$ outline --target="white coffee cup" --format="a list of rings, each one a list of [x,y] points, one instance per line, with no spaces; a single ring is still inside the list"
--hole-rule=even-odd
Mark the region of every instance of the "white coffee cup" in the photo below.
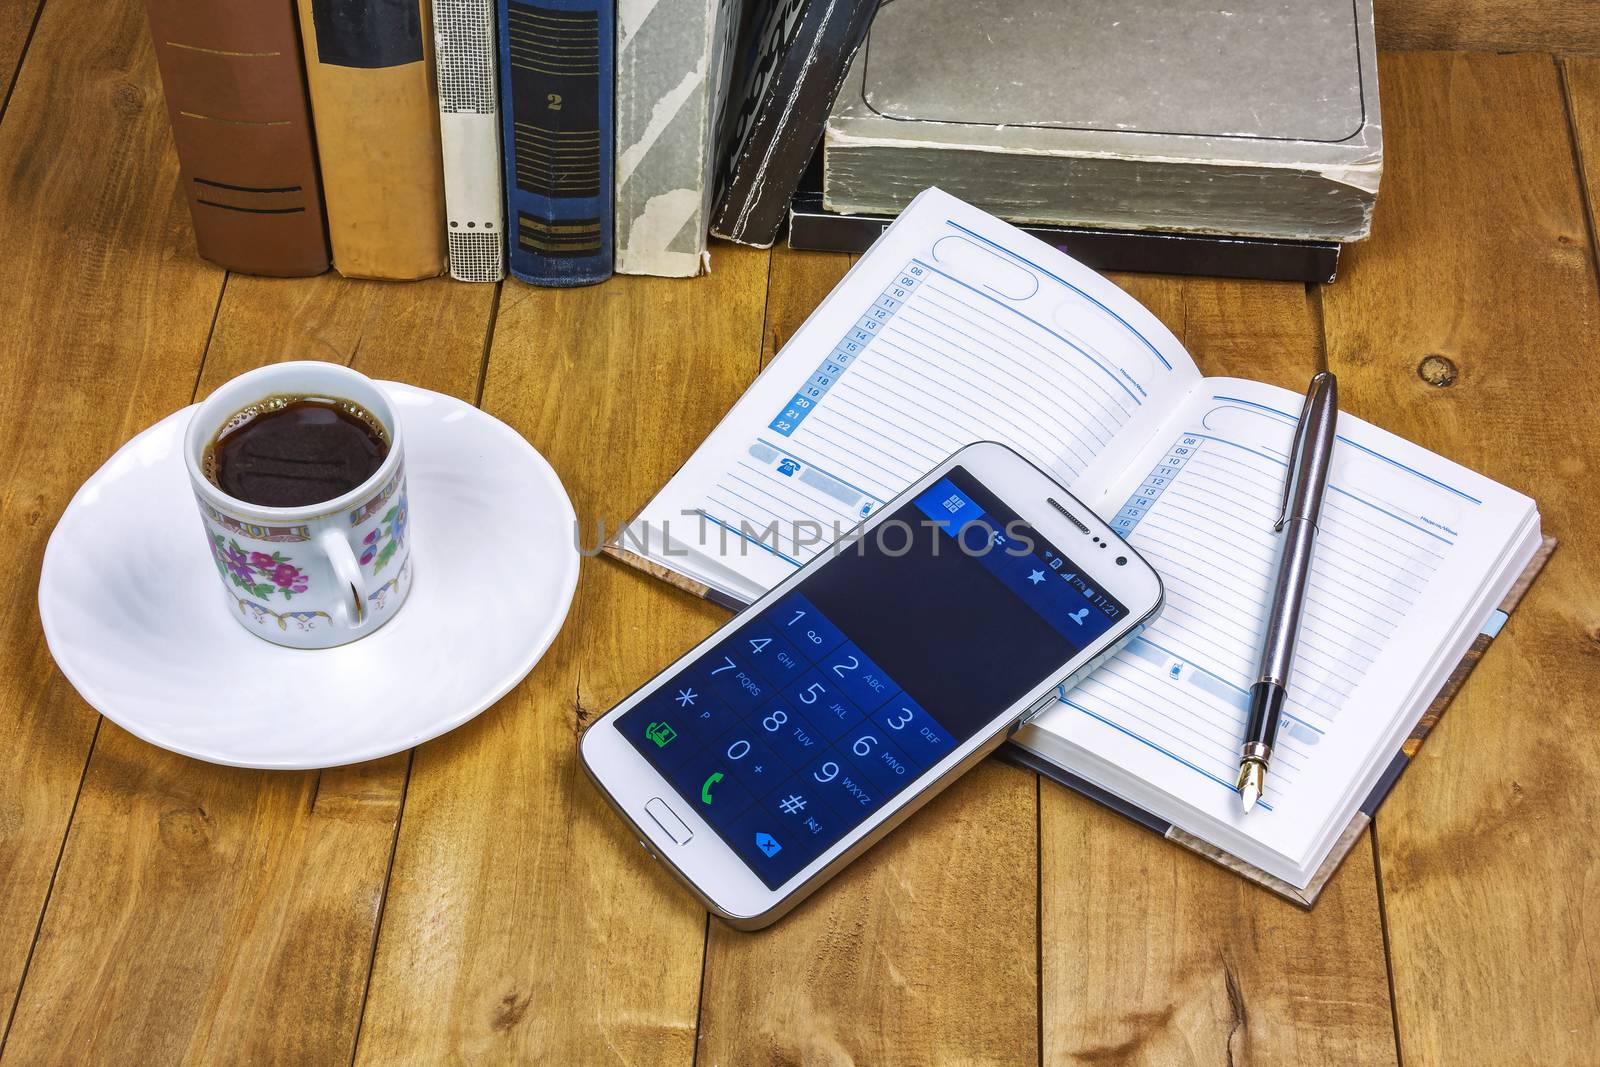
[[[384,389],[364,375],[337,364],[302,360],[270,365],[243,374],[218,388],[195,410],[184,439],[185,460],[213,559],[221,579],[227,613],[248,631],[273,643],[296,648],[326,648],[350,642],[373,632],[398,613],[410,590],[413,570],[401,424]],[[389,450],[378,470],[359,486],[329,501],[297,507],[265,507],[234,498],[208,479],[203,470],[204,452],[230,418],[258,403],[276,397],[316,397],[353,402],[381,422],[388,437]]]

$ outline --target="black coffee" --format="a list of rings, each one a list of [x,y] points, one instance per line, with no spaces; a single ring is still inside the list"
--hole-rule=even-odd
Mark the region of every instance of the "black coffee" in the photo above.
[[[314,504],[334,499],[362,484],[380,467],[388,451],[388,439],[380,421],[360,407],[347,401],[313,397],[275,397],[257,404],[231,417],[206,450],[203,467],[210,481],[230,496],[261,506],[290,507]]]

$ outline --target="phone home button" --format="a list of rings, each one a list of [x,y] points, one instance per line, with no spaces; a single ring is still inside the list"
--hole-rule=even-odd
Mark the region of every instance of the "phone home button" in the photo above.
[[[677,816],[672,811],[661,798],[652,798],[645,804],[645,809],[673,842],[680,845],[687,843],[693,835],[689,827]]]

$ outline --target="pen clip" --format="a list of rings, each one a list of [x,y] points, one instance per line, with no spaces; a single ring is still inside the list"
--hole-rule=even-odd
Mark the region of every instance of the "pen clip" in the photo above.
[[[1327,372],[1320,372],[1311,380],[1291,445],[1278,517],[1273,524],[1274,531],[1281,531],[1288,519],[1288,514],[1296,482],[1301,472],[1301,460],[1312,408],[1328,377]]]

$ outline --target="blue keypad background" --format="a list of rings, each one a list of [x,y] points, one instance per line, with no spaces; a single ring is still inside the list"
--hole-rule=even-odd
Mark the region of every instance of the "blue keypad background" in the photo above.
[[[617,721],[626,738],[673,783],[684,802],[698,811],[771,887],[778,887],[956,747],[954,737],[804,596],[794,592],[743,626],[692,667]]]

